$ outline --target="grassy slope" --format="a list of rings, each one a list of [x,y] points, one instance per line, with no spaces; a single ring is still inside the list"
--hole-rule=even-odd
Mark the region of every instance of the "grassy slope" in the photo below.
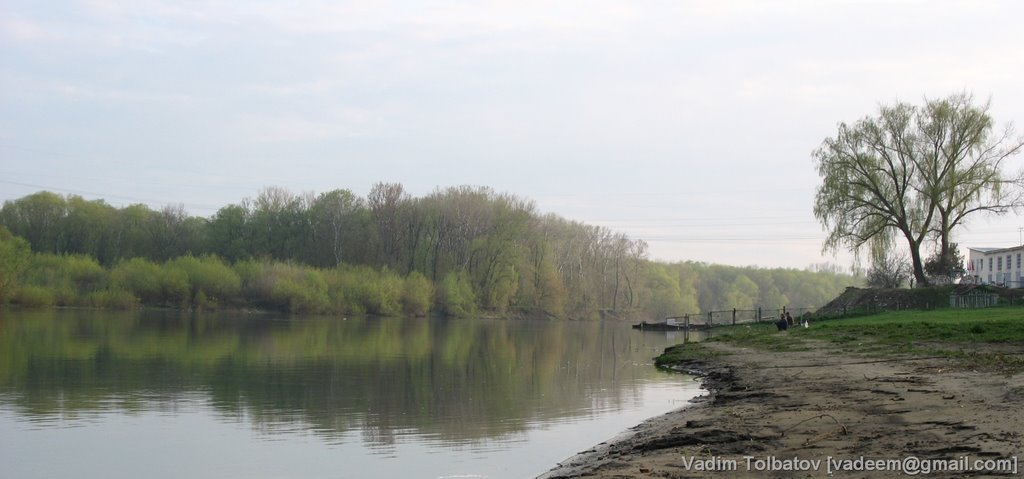
[[[746,326],[728,326],[716,329],[714,338],[709,340],[774,351],[808,350],[823,342],[838,350],[869,355],[912,354],[921,355],[938,355],[961,359],[964,367],[989,369],[1009,373],[1024,371],[1024,310],[1015,306],[975,310],[945,310],[888,312],[856,318],[812,321],[810,328],[795,328],[783,333],[777,332],[774,325],[768,323]],[[671,348],[657,360],[657,364],[666,365],[686,359],[707,359],[713,354],[698,343],[691,343],[683,347]]]

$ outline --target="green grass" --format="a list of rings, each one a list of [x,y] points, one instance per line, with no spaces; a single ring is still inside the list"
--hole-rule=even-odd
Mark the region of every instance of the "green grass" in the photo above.
[[[741,346],[779,352],[809,350],[822,341],[841,351],[872,355],[887,355],[895,353],[922,355],[941,355],[959,359],[964,367],[1003,371],[1008,373],[1024,371],[1024,325],[1024,309],[1017,307],[1000,307],[987,309],[967,310],[944,309],[940,310],[888,312],[853,318],[811,321],[811,328],[795,327],[784,333],[778,332],[772,323],[717,327],[709,341],[719,341]]]
[[[771,323],[762,323],[758,324],[727,326],[712,330],[713,336],[705,341],[722,341],[737,345],[779,352],[807,350],[809,346],[804,342],[793,337],[794,329],[789,330],[786,334],[778,334],[776,326]]]
[[[662,355],[654,358],[656,367],[665,367],[685,362],[697,360],[705,361],[721,355],[720,352],[710,350],[702,346],[701,343],[693,342],[676,345],[666,348]]]

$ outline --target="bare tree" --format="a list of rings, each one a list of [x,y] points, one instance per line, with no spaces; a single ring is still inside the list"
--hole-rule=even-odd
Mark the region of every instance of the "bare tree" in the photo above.
[[[906,255],[894,252],[891,248],[875,246],[872,252],[872,264],[867,274],[866,282],[869,287],[893,289],[903,286],[910,279],[910,270]]]

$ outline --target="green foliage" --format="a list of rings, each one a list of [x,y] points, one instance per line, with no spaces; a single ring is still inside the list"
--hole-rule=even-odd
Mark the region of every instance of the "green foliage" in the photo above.
[[[310,207],[308,213],[313,224],[317,225],[313,232],[313,243],[304,255],[313,265],[324,267],[337,267],[347,261],[351,263],[367,255],[365,236],[370,224],[369,212],[363,200],[355,196],[351,191],[339,189],[320,194]]]
[[[564,316],[566,307],[567,291],[553,264],[546,261],[540,264],[539,271],[536,272],[535,288],[536,286],[536,300],[534,304],[536,309],[550,316],[556,317],[560,317]]]
[[[433,286],[425,276],[418,272],[414,271],[405,278],[403,286],[402,301],[403,308],[406,314],[414,316],[424,316],[429,313],[433,300]]]
[[[279,277],[272,288],[270,297],[276,303],[281,305],[288,311],[294,313],[320,313],[326,311],[330,302],[327,291],[327,284],[320,272],[313,270],[298,270],[289,275]]]
[[[171,262],[161,266],[140,258],[135,258],[119,262],[110,272],[110,289],[129,292],[138,298],[143,304],[181,306],[188,306],[191,299],[191,286],[188,273],[181,267],[179,262]]]
[[[103,290],[90,293],[84,297],[85,304],[96,308],[120,310],[137,309],[140,305],[138,298],[126,291],[118,290]]]
[[[465,273],[457,272],[452,272],[445,276],[440,289],[440,306],[443,312],[450,316],[457,317],[472,317],[476,315],[477,309],[471,281]]]
[[[744,274],[739,274],[731,283],[725,292],[725,300],[727,304],[731,304],[733,308],[743,310],[750,310],[755,308],[760,292],[759,286]]]
[[[831,249],[842,247],[857,251],[868,245],[875,250],[889,249],[896,237],[907,244],[913,275],[919,285],[928,285],[920,250],[924,241],[933,235],[938,239],[940,260],[949,260],[952,231],[977,212],[1004,214],[1021,204],[1017,178],[1005,177],[1001,171],[1006,159],[1024,149],[1024,139],[1015,138],[1010,129],[1002,134],[992,134],[994,123],[988,113],[989,105],[974,105],[972,95],[961,93],[938,100],[930,100],[919,106],[902,103],[881,107],[877,116],[863,118],[852,125],[841,123],[835,137],[827,138],[814,153],[822,183],[816,193],[814,213],[829,233],[824,247]]]
[[[5,228],[0,225],[0,304],[4,303],[10,297],[17,286],[21,275],[29,265],[31,252],[29,243],[23,239],[14,236]]]
[[[403,293],[403,281],[398,275],[385,269],[374,274],[366,274],[366,288],[362,289],[361,299],[368,312],[372,314],[387,316],[397,315],[402,311],[401,300]]]
[[[404,279],[395,273],[387,270],[377,270],[367,267],[346,267],[322,270],[292,263],[248,260],[239,263],[234,266],[242,281],[242,292],[246,301],[264,308],[300,313],[371,314],[388,316],[400,314],[404,310],[411,314],[426,315],[429,311],[432,287],[429,281],[422,275],[415,273]]]
[[[63,256],[63,262],[62,273],[66,279],[70,281],[76,292],[80,294],[85,294],[99,290],[105,285],[106,277],[106,272],[94,258],[79,254]]]
[[[189,255],[176,258],[168,262],[168,268],[182,270],[187,276],[190,287],[190,303],[196,306],[200,305],[200,300],[208,306],[224,301],[230,301],[237,297],[241,288],[241,281],[238,274],[217,257],[209,256],[198,258]]]
[[[320,273],[291,263],[264,261],[248,261],[237,264],[236,268],[243,286],[242,291],[248,302],[267,308],[297,313],[319,313],[327,310],[329,303],[326,281]]]
[[[654,318],[661,318],[687,313],[691,311],[684,308],[688,306],[685,302],[678,281],[678,277],[671,274],[666,266],[660,265],[654,265],[648,269],[647,278],[648,288],[651,292],[651,296],[647,310],[652,313]]]
[[[25,307],[37,308],[53,306],[55,301],[54,295],[50,289],[38,286],[25,286],[18,289],[12,300],[13,303]]]
[[[56,253],[63,252],[59,240],[62,232],[56,226],[65,217],[67,204],[63,196],[50,192],[42,191],[11,201],[5,201],[4,206],[0,214],[4,226],[13,234],[27,240],[34,251]]]
[[[400,184],[380,183],[363,199],[342,188],[321,194],[294,194],[280,187],[265,188],[256,197],[222,208],[209,219],[189,216],[180,204],[155,211],[142,204],[116,209],[102,202],[43,192],[5,203],[0,212],[0,223],[25,234],[35,254],[19,282],[49,289],[57,305],[88,305],[85,296],[106,289],[129,292],[145,304],[208,308],[252,306],[283,311],[348,314],[427,314],[432,304],[447,314],[540,314],[556,317],[583,318],[675,315],[749,307],[818,307],[858,280],[847,275],[786,270],[724,267],[694,263],[661,264],[647,260],[647,244],[616,232],[550,215],[538,216],[532,202],[482,187],[463,186],[441,189],[422,198],[411,197]]]
[[[54,299],[54,303],[59,306],[91,306],[90,302],[85,298],[88,294],[101,290],[106,286],[107,278],[107,272],[92,258],[82,255],[33,254],[30,259],[29,265],[24,275],[24,284],[45,288],[50,291]]]
[[[248,257],[250,249],[248,238],[249,234],[247,226],[248,212],[242,206],[234,205],[229,205],[220,209],[211,219],[207,231],[207,240],[211,251],[229,261],[237,261]]]
[[[110,271],[110,283],[112,288],[132,293],[144,303],[155,304],[165,301],[162,280],[164,271],[161,267],[142,258],[135,258],[120,262]]]
[[[176,266],[172,263],[166,263],[161,267],[160,282],[161,294],[165,303],[174,306],[183,306],[187,307],[191,298],[191,286],[189,280],[189,275],[181,268]]]

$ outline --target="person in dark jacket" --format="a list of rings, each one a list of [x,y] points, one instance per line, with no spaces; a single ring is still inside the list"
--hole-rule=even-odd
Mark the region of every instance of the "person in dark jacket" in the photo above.
[[[784,315],[780,315],[780,319],[775,323],[779,331],[784,331],[788,329],[789,323],[787,320]]]

